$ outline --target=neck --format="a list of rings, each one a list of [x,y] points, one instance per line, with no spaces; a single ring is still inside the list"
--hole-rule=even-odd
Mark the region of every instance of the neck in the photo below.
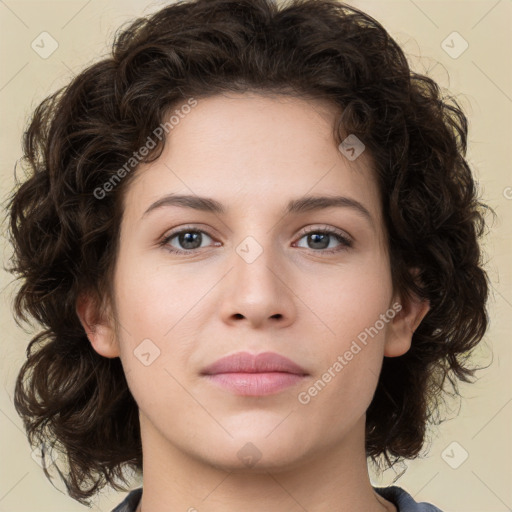
[[[241,468],[234,463],[230,466],[217,467],[205,460],[185,452],[162,437],[141,414],[141,432],[143,448],[143,494],[137,512],[167,512],[175,510],[221,512],[232,512],[242,510],[249,512],[259,512],[263,510],[270,512],[323,512],[327,511],[346,512],[362,511],[369,512],[396,512],[396,507],[375,492],[370,483],[364,447],[364,417],[344,439],[342,444],[335,449],[328,445],[323,451],[304,456],[302,460],[272,467],[271,463],[263,464],[263,459],[251,468]]]

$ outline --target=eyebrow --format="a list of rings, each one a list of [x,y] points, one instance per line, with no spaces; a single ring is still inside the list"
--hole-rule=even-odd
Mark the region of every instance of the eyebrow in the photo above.
[[[284,210],[285,215],[302,213],[335,207],[342,207],[349,208],[353,210],[373,225],[373,219],[368,209],[355,199],[343,196],[307,196],[290,201]],[[219,214],[225,214],[226,210],[222,203],[210,198],[193,195],[183,195],[169,194],[159,199],[150,205],[144,213],[142,217],[144,217],[151,212],[160,208],[170,206],[175,206]]]

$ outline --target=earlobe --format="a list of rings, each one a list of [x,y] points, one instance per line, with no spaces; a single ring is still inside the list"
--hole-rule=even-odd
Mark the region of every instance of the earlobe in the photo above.
[[[386,334],[384,356],[389,357],[397,357],[403,355],[410,349],[413,333],[418,327],[430,308],[430,304],[427,299],[423,299],[413,296],[413,298],[401,304],[402,307],[391,321]]]
[[[92,346],[97,353],[105,357],[110,358],[119,357],[120,353],[118,341],[109,315],[99,313],[97,304],[89,294],[81,294],[77,300],[76,307],[76,313],[83,327]]]

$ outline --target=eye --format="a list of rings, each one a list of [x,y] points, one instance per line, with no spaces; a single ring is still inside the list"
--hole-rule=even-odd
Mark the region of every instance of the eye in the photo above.
[[[165,246],[171,253],[187,253],[209,245],[210,244],[203,245],[203,242],[208,242],[208,240],[212,241],[212,238],[205,232],[201,230],[189,228],[186,228],[172,233],[167,236],[161,241],[160,245]]]
[[[323,254],[327,254],[339,252],[347,249],[353,246],[353,241],[341,231],[324,228],[321,229],[313,227],[304,232],[296,244],[297,247],[305,248]],[[177,254],[184,254],[196,252],[199,249],[210,246],[213,238],[204,231],[193,227],[186,227],[176,231],[172,232],[161,240],[159,245],[164,246],[169,252]],[[306,246],[299,244],[302,239],[305,239]],[[218,241],[215,245],[221,245]]]
[[[306,248],[325,253],[335,253],[346,249],[352,247],[353,243],[343,232],[332,229],[325,229],[311,228],[304,233],[299,240],[306,239]],[[297,242],[297,246],[304,247],[304,245],[300,245]]]

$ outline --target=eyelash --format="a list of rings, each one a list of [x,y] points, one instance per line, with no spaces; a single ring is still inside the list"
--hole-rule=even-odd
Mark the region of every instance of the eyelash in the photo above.
[[[337,230],[326,228],[319,229],[312,227],[302,233],[298,240],[299,240],[311,233],[329,235],[334,236],[341,244],[338,248],[330,249],[307,249],[315,253],[326,255],[337,253],[348,249],[353,246],[353,241],[347,237],[341,232]],[[177,249],[169,245],[171,240],[183,233],[200,233],[205,234],[213,240],[214,238],[206,231],[190,226],[171,233],[163,238],[159,243],[159,245],[165,247],[166,250],[174,254],[186,254],[197,253],[199,248],[197,249]]]

